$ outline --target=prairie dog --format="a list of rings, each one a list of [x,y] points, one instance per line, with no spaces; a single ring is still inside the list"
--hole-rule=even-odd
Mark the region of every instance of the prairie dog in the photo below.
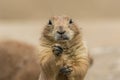
[[[31,45],[27,44],[26,43],[14,40],[1,40],[0,43],[0,80],[38,80],[39,76],[40,69],[38,68],[40,67],[37,60],[37,55],[34,54],[37,54],[36,51],[35,47]]]
[[[41,70],[39,80],[84,80],[84,78],[87,72],[89,67],[90,67],[92,61],[93,60],[89,57],[87,48],[82,38],[82,34],[78,26],[70,17],[66,16],[54,16],[52,17],[51,17],[47,24],[44,28],[42,35],[40,39],[39,54],[40,52],[39,60],[40,58],[40,68]]]

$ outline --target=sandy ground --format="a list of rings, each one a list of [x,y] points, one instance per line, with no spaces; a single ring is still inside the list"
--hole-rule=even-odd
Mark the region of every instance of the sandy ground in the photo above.
[[[120,80],[120,44],[120,20],[108,20],[102,19],[104,20],[81,20],[79,24],[83,29],[84,38],[85,38],[89,47],[90,51],[94,58],[94,63],[93,65],[88,72],[87,77],[86,75],[86,80]],[[14,39],[27,42],[28,43],[35,45],[39,45],[39,37],[43,27],[46,21],[0,21],[0,39]]]

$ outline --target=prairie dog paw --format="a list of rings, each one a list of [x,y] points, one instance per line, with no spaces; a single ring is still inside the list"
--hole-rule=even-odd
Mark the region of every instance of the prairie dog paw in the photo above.
[[[63,48],[60,46],[62,45],[56,44],[53,46],[53,52],[55,56],[60,56],[63,52]]]
[[[60,73],[62,73],[64,75],[68,75],[73,71],[71,66],[65,66],[60,69]]]

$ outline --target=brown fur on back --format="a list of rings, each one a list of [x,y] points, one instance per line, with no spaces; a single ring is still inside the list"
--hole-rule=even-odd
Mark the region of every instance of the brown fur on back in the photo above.
[[[88,69],[90,66],[92,62],[92,58],[90,58],[89,54],[88,56],[88,51],[86,46],[83,40],[82,39],[82,35],[80,30],[76,24],[74,23],[73,22],[71,29],[74,33],[73,39],[72,39],[68,41],[61,42],[57,41],[54,40],[52,36],[54,35],[50,33],[53,29],[50,27],[49,27],[46,25],[43,31],[42,36],[40,40],[41,44],[39,47],[40,53],[39,51],[40,55],[39,57],[40,61],[40,68],[41,70],[39,80],[83,80],[86,74]],[[53,55],[52,50],[52,46],[56,44],[60,44],[64,49],[64,51],[61,57],[57,57]],[[67,76],[64,75],[59,73],[60,68],[66,65],[71,66],[73,70],[71,74]],[[63,25],[63,27],[65,22],[64,19],[65,21],[67,17],[69,20],[69,17],[59,16],[61,17],[52,17],[52,18],[54,21],[59,20],[59,23]],[[69,29],[67,28],[65,27],[65,29]]]
[[[35,57],[36,51],[36,49],[32,46],[25,43],[20,42],[11,40],[7,40],[5,41],[0,41],[0,80],[38,80],[39,72],[39,65],[37,59],[36,55]]]

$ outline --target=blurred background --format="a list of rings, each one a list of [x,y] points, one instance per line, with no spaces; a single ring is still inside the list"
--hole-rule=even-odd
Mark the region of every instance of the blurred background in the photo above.
[[[67,15],[73,18],[79,25],[83,30],[83,34],[86,41],[89,47],[90,52],[94,58],[94,63],[93,65],[88,72],[87,77],[86,75],[86,80],[120,80],[120,0],[0,0],[0,39],[14,39],[27,42],[27,43],[35,45],[39,45],[39,39],[40,33],[50,17],[54,15]]]

